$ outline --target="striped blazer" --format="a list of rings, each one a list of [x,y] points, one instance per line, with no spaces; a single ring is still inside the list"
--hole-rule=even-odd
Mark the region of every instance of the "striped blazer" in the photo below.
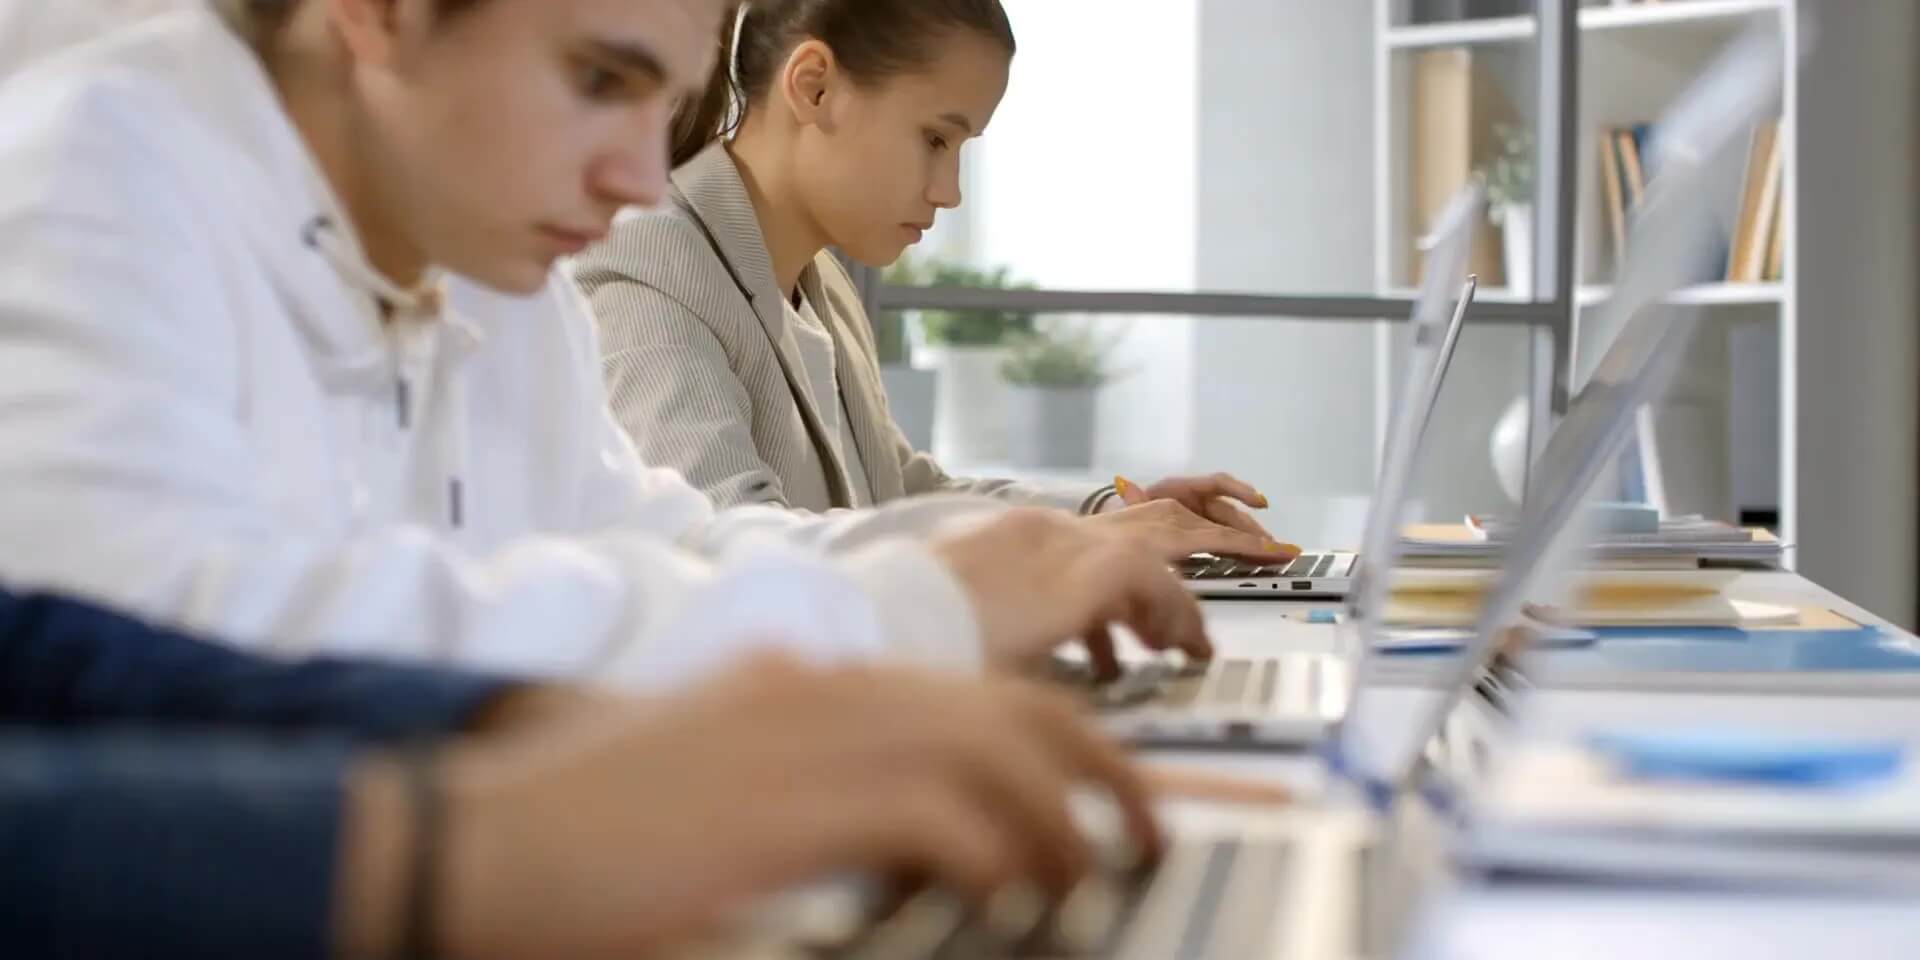
[[[853,506],[848,466],[829,439],[820,411],[833,397],[814,397],[752,202],[730,153],[718,142],[674,172],[669,203],[621,219],[608,239],[576,263],[576,277],[593,308],[613,414],[650,465],[674,467],[722,507],[756,502],[818,512]],[[850,278],[831,254],[823,253],[802,274],[803,291],[834,341],[837,378],[851,432],[876,504],[927,493],[970,493],[1089,512],[1106,491],[1044,489],[1005,481],[950,478],[928,454],[912,449],[890,416],[866,316]]]

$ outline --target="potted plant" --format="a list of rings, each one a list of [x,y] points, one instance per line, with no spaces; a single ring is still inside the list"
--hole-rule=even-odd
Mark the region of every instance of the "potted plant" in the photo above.
[[[924,310],[918,316],[922,345],[915,359],[939,372],[935,388],[932,444],[939,458],[950,463],[979,465],[1001,463],[1007,457],[1006,420],[1006,391],[997,374],[1012,338],[1033,331],[1032,314],[1009,311]],[[888,282],[933,286],[954,286],[997,289],[1022,289],[1027,287],[1011,280],[1006,267],[985,270],[939,261],[922,262],[904,258],[887,271]]]
[[[1515,125],[1497,124],[1494,129],[1496,153],[1482,173],[1487,192],[1490,219],[1502,228],[1505,275],[1509,289],[1519,297],[1531,296],[1533,252],[1534,138],[1529,130]]]
[[[1083,328],[1027,332],[1013,341],[999,369],[1001,378],[1008,384],[1008,438],[1011,463],[1017,467],[1083,469],[1092,466],[1098,391],[1113,378],[1108,363],[1117,341]]]

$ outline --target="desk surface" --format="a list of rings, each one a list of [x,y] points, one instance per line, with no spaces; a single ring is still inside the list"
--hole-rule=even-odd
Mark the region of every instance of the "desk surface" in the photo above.
[[[1505,886],[1468,886],[1439,896],[1407,957],[1596,957],[1688,955],[1749,958],[1790,956],[1913,957],[1920,951],[1920,904],[1775,896],[1760,897]],[[1913,695],[1849,691],[1843,684],[1819,693],[1712,690],[1537,690],[1515,708],[1515,722],[1520,732],[1565,733],[1596,726],[1722,723],[1850,734],[1908,731],[1920,742],[1920,686]],[[1287,651],[1337,651],[1336,628],[1308,623],[1293,616],[1311,605],[1261,601],[1208,601],[1204,607],[1216,645],[1223,654]],[[1267,778],[1311,789],[1324,780],[1316,762],[1304,757],[1213,752],[1154,752],[1153,762],[1195,766]],[[1810,582],[1789,573],[1744,573],[1729,591],[1735,598],[1827,607],[1911,641],[1911,636]]]

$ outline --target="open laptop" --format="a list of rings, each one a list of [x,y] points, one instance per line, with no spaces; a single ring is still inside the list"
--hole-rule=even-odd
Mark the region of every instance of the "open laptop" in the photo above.
[[[1613,296],[1594,310],[1593,324],[1617,332],[1530,469],[1516,534],[1507,542],[1504,561],[1477,616],[1475,635],[1521,622],[1528,604],[1552,604],[1562,599],[1578,578],[1594,534],[1583,521],[1582,504],[1591,498],[1633,438],[1639,411],[1659,398],[1673,380],[1698,320],[1699,308],[1663,304],[1671,293],[1712,272],[1721,237],[1713,209],[1715,168],[1773,108],[1782,82],[1777,39],[1761,31],[1742,38],[1681,96],[1658,125],[1659,172],[1633,222],[1629,256],[1620,265]],[[1526,685],[1509,663],[1484,680],[1490,689],[1507,696]],[[1428,682],[1448,682],[1430,673]]]
[[[1920,780],[1904,732],[1836,738],[1817,732],[1744,728],[1747,736],[1719,729],[1617,720],[1615,729],[1502,744],[1501,762],[1471,798],[1458,855],[1477,869],[1588,884],[1660,885],[1672,889],[1845,897],[1912,896],[1920,887]],[[1738,148],[1751,124],[1770,114],[1784,81],[1777,34],[1756,30],[1736,42],[1661,125],[1660,170],[1637,221],[1612,309],[1621,331],[1548,446],[1573,455],[1548,466],[1541,497],[1530,493],[1508,574],[1549,583],[1525,590],[1536,596],[1572,564],[1591,538],[1569,518],[1632,434],[1636,412],[1669,384],[1697,311],[1647,310],[1688,279],[1684,272],[1717,238],[1709,205],[1713,159]],[[1623,685],[1752,693],[1755,689],[1697,676],[1680,682],[1648,673],[1612,678]]]
[[[1494,632],[1468,646],[1472,668],[1455,671],[1451,688],[1431,690],[1433,710],[1378,710],[1379,691],[1356,687],[1351,711],[1333,723],[1321,745],[1331,776],[1325,792],[1282,809],[1178,807],[1166,812],[1168,847],[1158,864],[1136,865],[1103,838],[1113,833],[1080,811],[1105,865],[1058,905],[1006,911],[998,900],[978,909],[941,890],[927,890],[842,942],[807,955],[828,960],[1012,960],[1028,958],[1193,958],[1203,960],[1346,960],[1397,955],[1427,894],[1444,874],[1451,830],[1443,810],[1427,802],[1432,770],[1427,748],[1470,690],[1473,679],[1497,654]],[[1398,727],[1388,749],[1357,731],[1361,715]],[[1363,648],[1374,628],[1358,621]],[[784,953],[764,960],[794,960]]]
[[[1525,690],[1526,661],[1492,675],[1504,652],[1524,650],[1525,636],[1515,635],[1529,604],[1557,601],[1578,577],[1585,554],[1596,539],[1581,508],[1611,476],[1616,462],[1633,438],[1639,410],[1659,399],[1673,381],[1698,322],[1699,308],[1664,305],[1670,294],[1711,271],[1721,237],[1713,209],[1715,164],[1746,141],[1747,132],[1773,110],[1783,77],[1777,36],[1757,30],[1734,43],[1659,123],[1659,172],[1633,222],[1629,254],[1621,265],[1613,296],[1597,309],[1592,323],[1617,331],[1530,472],[1517,528],[1478,614],[1465,652],[1423,672],[1422,682],[1448,692],[1423,713],[1420,729],[1450,719],[1462,689],[1488,684],[1501,698]],[[1623,875],[1690,884],[1727,876],[1750,883],[1775,868],[1797,877],[1813,871],[1816,857],[1835,852],[1804,843],[1771,860],[1726,839],[1726,822],[1761,823],[1760,804],[1728,795],[1686,812],[1604,769],[1589,783],[1574,775],[1594,768],[1567,764],[1570,755],[1538,752],[1506,756],[1507,761],[1551,761],[1518,767],[1505,783],[1511,793],[1475,798],[1472,827],[1458,851],[1472,864],[1545,876]],[[1832,792],[1805,796],[1805,835],[1830,828],[1847,799]],[[1906,848],[1888,873],[1912,881],[1915,838],[1910,800],[1903,800]],[[1880,877],[1873,865],[1835,856],[1859,876]],[[1594,798],[1611,788],[1620,805],[1609,807]],[[1356,679],[1356,693],[1372,686],[1365,675]],[[1363,670],[1382,661],[1362,659]],[[1570,800],[1564,791],[1588,792]]]
[[[1464,189],[1443,212],[1422,290],[1412,312],[1410,341],[1396,407],[1390,420],[1379,486],[1369,511],[1360,554],[1377,559],[1350,575],[1346,620],[1364,633],[1341,654],[1284,653],[1254,657],[1226,657],[1193,666],[1169,656],[1133,665],[1117,681],[1097,685],[1084,661],[1057,661],[1061,680],[1084,685],[1107,730],[1135,744],[1249,748],[1297,748],[1318,743],[1346,713],[1355,687],[1355,666],[1372,656],[1379,639],[1371,633],[1387,603],[1386,579],[1395,566],[1411,480],[1420,458],[1442,357],[1457,341],[1462,313],[1473,290],[1470,282],[1449,319],[1446,297],[1464,271],[1471,242],[1471,226],[1484,205],[1484,190],[1476,184]]]
[[[1407,709],[1373,682],[1367,666],[1380,631],[1376,617],[1351,617],[1360,667],[1347,708],[1320,730],[1320,750],[1332,780],[1324,794],[1283,810],[1215,810],[1211,816],[1169,817],[1169,850],[1160,863],[1146,868],[1121,862],[1087,880],[1062,903],[1012,922],[993,906],[974,910],[941,891],[930,891],[837,949],[815,955],[840,960],[1012,960],[1016,958],[1218,958],[1228,960],[1385,957],[1397,954],[1425,893],[1444,870],[1449,831],[1445,817],[1426,801],[1434,769],[1428,748],[1499,651],[1500,620],[1484,620],[1443,683],[1421,690],[1426,699]],[[1391,431],[1382,494],[1364,546],[1391,558],[1403,490],[1418,456],[1418,431],[1408,427]],[[1385,595],[1385,586],[1364,575],[1354,593],[1359,615]],[[1414,369],[1439,340],[1416,331]],[[1465,201],[1477,210],[1481,198],[1477,187]]]
[[[1351,551],[1316,551],[1304,553],[1284,564],[1264,564],[1236,558],[1197,553],[1180,564],[1180,573],[1189,590],[1200,596],[1214,598],[1325,599],[1347,596],[1362,555]],[[1469,275],[1461,288],[1450,319],[1438,343],[1424,390],[1410,391],[1419,401],[1410,415],[1417,435],[1426,433],[1469,309],[1477,291],[1477,276]],[[1443,219],[1431,247],[1435,250],[1471,233],[1472,223],[1449,223]]]
[[[1373,652],[1382,630],[1372,614],[1381,609],[1391,565],[1361,578],[1350,613],[1360,646],[1349,711],[1329,730],[1327,754],[1345,780],[1370,790],[1387,812],[1417,806],[1404,802],[1423,786],[1429,770],[1426,749],[1518,636],[1529,601],[1551,598],[1577,576],[1584,550],[1593,540],[1579,509],[1609,472],[1631,438],[1638,410],[1660,397],[1674,378],[1693,330],[1692,317],[1648,309],[1690,281],[1713,245],[1714,222],[1707,198],[1708,160],[1755,121],[1777,85],[1779,56],[1757,56],[1747,48],[1758,40],[1739,46],[1686,97],[1662,127],[1669,157],[1635,227],[1635,244],[1607,309],[1621,320],[1619,333],[1551,438],[1527,489],[1519,526],[1462,649],[1433,674],[1409,725],[1404,712],[1388,713],[1412,735],[1396,753],[1375,751],[1367,727],[1389,722],[1361,701],[1381,694],[1374,677],[1383,660]],[[1391,436],[1378,509],[1370,520],[1362,551],[1391,558],[1406,479],[1420,455],[1418,434]],[[1408,849],[1431,839],[1432,832],[1402,830],[1353,849],[1394,853],[1396,870],[1418,869],[1424,859],[1408,860]],[[1291,909],[1318,878],[1305,876],[1270,892],[1281,916],[1298,917]],[[1507,858],[1548,866],[1566,850],[1517,843],[1499,849]],[[1310,955],[1282,950],[1272,942],[1233,956],[1273,957]],[[1187,886],[1165,896],[1191,898],[1197,887]],[[1130,944],[1101,956],[1136,956]],[[1192,925],[1198,906],[1180,915]],[[1379,897],[1377,884],[1360,888]]]

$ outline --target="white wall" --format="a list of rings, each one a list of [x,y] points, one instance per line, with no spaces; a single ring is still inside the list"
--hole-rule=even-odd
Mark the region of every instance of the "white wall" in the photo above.
[[[1920,406],[1920,299],[1915,282],[1920,239],[1915,197],[1920,197],[1920,95],[1914,50],[1920,49],[1920,6],[1902,3],[1815,4],[1835,8],[1820,18],[1817,46],[1802,68],[1799,105],[1798,344],[1797,464],[1798,564],[1801,572],[1882,616],[1911,627],[1915,619],[1916,496],[1920,496],[1920,426],[1915,425]]]

